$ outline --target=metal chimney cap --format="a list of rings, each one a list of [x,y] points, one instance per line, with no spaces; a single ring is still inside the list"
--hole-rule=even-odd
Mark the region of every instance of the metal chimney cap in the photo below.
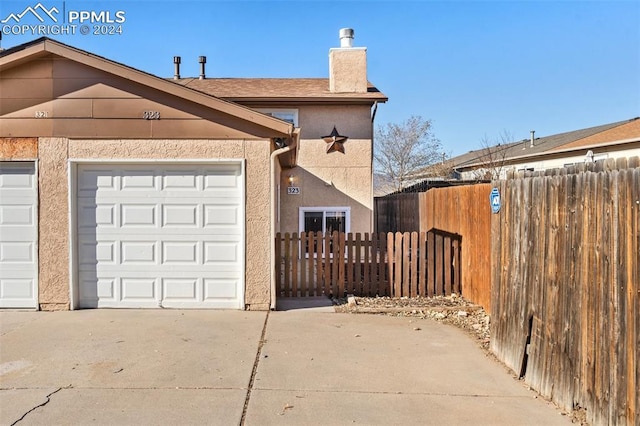
[[[206,63],[206,56],[199,56],[199,63],[204,64],[202,63]]]
[[[348,48],[352,47],[354,36],[354,30],[350,28],[343,28],[339,30],[340,43],[341,43],[340,47],[344,48]]]
[[[174,60],[173,58],[174,64],[180,64],[181,62],[181,57],[179,56],[174,56]]]

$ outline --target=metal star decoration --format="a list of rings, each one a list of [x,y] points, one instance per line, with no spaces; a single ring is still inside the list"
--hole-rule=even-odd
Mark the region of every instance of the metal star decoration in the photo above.
[[[324,136],[321,138],[328,144],[327,147],[326,152],[329,153],[333,151],[337,151],[343,153],[345,153],[343,144],[348,140],[348,136],[344,136],[340,135],[335,126],[334,127],[330,135]]]

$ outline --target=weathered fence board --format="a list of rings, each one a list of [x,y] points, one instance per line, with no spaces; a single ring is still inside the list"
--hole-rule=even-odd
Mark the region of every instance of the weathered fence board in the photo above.
[[[276,284],[279,297],[301,297],[327,295],[341,297],[345,295],[406,297],[447,295],[462,288],[459,255],[462,241],[459,235],[433,230],[427,233],[413,233],[348,234],[335,232],[331,235],[309,233],[277,234],[275,243],[276,257]]]
[[[500,213],[492,217],[492,327],[491,350],[507,365],[523,377],[526,383],[565,409],[585,407],[589,424],[640,425],[640,366],[638,361],[640,354],[640,168],[626,169],[629,164],[637,165],[637,160],[601,161],[592,165],[577,166],[570,170],[531,174],[499,183],[503,206]]]

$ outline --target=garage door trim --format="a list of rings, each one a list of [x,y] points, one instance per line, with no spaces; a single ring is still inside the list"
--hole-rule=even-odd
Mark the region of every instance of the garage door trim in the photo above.
[[[68,160],[68,186],[70,190],[68,194],[69,216],[69,238],[70,306],[72,310],[79,309],[79,282],[78,237],[77,233],[78,219],[77,211],[78,205],[78,166],[96,165],[131,166],[137,165],[146,166],[155,164],[173,166],[222,165],[227,164],[239,166],[241,175],[240,192],[240,216],[242,220],[240,226],[241,232],[240,239],[239,264],[241,268],[238,303],[237,309],[244,309],[246,289],[246,165],[246,159],[231,158],[207,159],[129,159],[97,159],[93,158],[83,159],[72,158]]]

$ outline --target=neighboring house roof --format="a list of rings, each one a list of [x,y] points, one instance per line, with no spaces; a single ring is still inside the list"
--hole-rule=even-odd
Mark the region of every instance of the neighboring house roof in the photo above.
[[[635,141],[640,140],[640,119],[636,118],[628,121],[623,124],[564,145],[558,149],[581,148],[585,148],[586,149],[609,144],[613,142],[620,143],[626,141]]]
[[[254,126],[256,135],[263,137],[292,137],[294,130],[293,125],[287,122],[255,111],[249,108],[173,82],[91,53],[48,38],[44,37],[0,52],[0,73],[4,70],[40,57],[52,54],[84,64],[118,76],[131,81],[218,111],[224,114],[244,120]]]
[[[583,129],[542,137],[536,137],[532,148],[530,139],[494,146],[472,151],[448,160],[449,164],[452,168],[459,169],[481,167],[487,163],[487,150],[493,150],[493,155],[499,157],[500,161],[508,163],[518,160],[540,157],[552,153],[557,153],[572,148],[586,147],[608,142],[621,141],[620,135],[625,135],[624,138],[640,138],[640,122],[638,118],[631,119]]]
[[[329,78],[208,78],[204,79],[192,78],[184,78],[175,81],[184,86],[228,100],[240,102],[285,101],[298,103],[303,102],[338,102],[342,103],[349,102],[386,102],[388,98],[369,82],[367,93],[337,93],[329,91]]]

